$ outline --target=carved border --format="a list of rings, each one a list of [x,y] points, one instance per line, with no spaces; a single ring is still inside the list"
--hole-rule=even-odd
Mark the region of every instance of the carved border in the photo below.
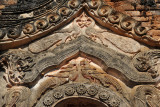
[[[103,87],[95,84],[87,84],[77,83],[74,83],[70,84],[64,84],[66,85],[56,87],[52,90],[46,93],[42,96],[38,102],[35,107],[38,107],[40,105],[45,107],[52,106],[50,105],[55,106],[58,101],[66,99],[68,98],[81,97],[94,99],[99,101],[107,105],[113,106],[114,107],[121,106],[126,107],[130,107],[130,106],[125,99],[122,98],[117,94],[108,88]]]
[[[149,29],[142,27],[140,23],[132,18],[126,15],[116,11],[108,5],[102,0],[95,0],[97,1],[91,0],[82,1],[78,0],[70,0],[59,6],[55,12],[55,10],[49,14],[45,16],[25,24],[24,26],[18,26],[10,28],[4,29],[6,28],[0,29],[1,34],[0,37],[1,38],[0,43],[0,50],[5,50],[11,48],[17,47],[30,42],[36,39],[49,34],[49,32],[55,31],[57,29],[63,25],[70,22],[72,20],[83,11],[85,11],[101,25],[114,31],[118,33],[119,34],[130,37],[137,40],[152,46],[160,46],[158,41],[155,40],[151,37],[147,35],[146,34]],[[6,36],[8,36],[8,39],[2,39]]]
[[[150,74],[141,72],[137,72],[137,70],[136,70],[131,62],[132,62],[131,58],[128,57],[121,54],[118,54],[113,51],[114,50],[109,49],[102,45],[96,43],[90,40],[86,37],[85,36],[81,36],[76,39],[66,44],[63,44],[54,49],[53,51],[48,54],[47,53],[38,61],[33,70],[34,73],[33,74],[30,78],[28,78],[26,82],[31,82],[40,74],[45,71],[45,69],[61,64],[64,60],[69,58],[79,53],[79,52],[83,52],[84,53],[95,57],[98,58],[104,62],[107,66],[118,70],[130,80],[134,82],[147,82],[149,83],[156,82],[151,76]],[[55,54],[52,54],[53,53]]]

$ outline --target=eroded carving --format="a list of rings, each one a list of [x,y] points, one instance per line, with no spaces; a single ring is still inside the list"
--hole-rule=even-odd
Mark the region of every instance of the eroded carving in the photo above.
[[[105,73],[102,69],[97,66],[97,67],[90,61],[86,59],[79,57],[79,58],[72,60],[67,65],[63,66],[60,70],[56,71],[53,71],[45,75],[45,76],[52,77],[68,78],[70,81],[83,82],[87,82],[89,80],[90,82],[97,82],[97,80],[101,82],[103,86],[108,87],[112,87],[113,89],[114,90],[120,93],[120,94],[124,94],[123,91],[123,90],[119,82],[111,76]],[[82,95],[85,94],[87,89],[82,85],[80,85],[76,90],[78,94]],[[91,91],[91,96],[93,93],[94,96],[94,89],[92,94],[92,92]],[[59,72],[57,73],[55,75],[55,72]],[[87,80],[85,79],[89,79]]]
[[[55,101],[53,105],[51,106],[55,106],[56,102],[58,102],[60,100],[68,98],[72,98],[73,96],[73,99],[76,95],[76,97],[80,96],[81,97],[85,97],[89,95],[89,97],[93,99],[94,98],[95,98],[101,101],[107,105],[110,105],[112,107],[130,107],[130,105],[126,103],[124,99],[120,97],[115,93],[109,89],[96,85],[76,83],[71,83],[73,84],[66,84],[62,86],[57,87],[54,89],[50,91],[43,96],[42,97],[39,102],[36,106],[36,107],[42,105],[47,98],[49,96],[55,94],[53,93],[57,91],[55,90],[64,90],[65,93],[66,90],[63,89],[67,89],[69,87],[75,87],[72,89],[76,89],[83,85],[83,87],[86,87],[86,91],[88,91],[89,93],[90,88],[88,87],[93,87],[97,89],[98,89],[96,94],[93,95],[95,96],[91,96],[91,95],[86,93],[82,95],[83,94],[78,94],[78,92],[74,93],[71,97],[71,95],[67,96],[69,95],[65,95],[63,99],[62,97],[60,99],[56,100],[53,99],[52,101]],[[50,102],[51,102],[50,98],[49,101]],[[62,94],[63,92],[63,91],[61,92]]]
[[[71,96],[75,93],[75,89],[72,87],[66,87],[65,90],[65,94],[69,96]]]
[[[158,50],[156,51],[157,50],[153,51],[155,50],[151,51],[145,52],[139,54],[135,57],[134,64],[138,71],[139,70],[141,72],[146,72],[150,73],[153,78],[155,78],[159,76],[159,65],[160,67],[159,62],[159,56],[160,52]]]
[[[141,26],[141,23],[126,15],[117,11],[110,6],[103,0],[19,0],[14,5],[6,6],[1,10],[0,21],[0,50],[4,50],[22,45],[30,42],[33,40],[39,40],[29,45],[29,49],[27,46],[22,47],[25,51],[20,50],[4,52],[0,57],[0,76],[5,73],[4,78],[7,83],[6,92],[1,96],[0,92],[0,106],[5,107],[39,107],[43,106],[47,107],[52,106],[58,102],[68,98],[82,98],[80,97],[95,99],[109,107],[159,107],[160,103],[160,83],[159,70],[160,66],[159,51],[155,50],[138,54],[133,59],[120,53],[131,54],[133,56],[139,52],[141,47],[139,43],[126,37],[132,38],[154,46],[160,46],[158,41],[154,39],[150,36],[146,35],[149,29]],[[114,33],[109,30],[105,28],[113,29]],[[118,33],[124,36],[113,34]],[[96,26],[98,22],[101,26]],[[63,28],[63,25],[69,25]],[[46,38],[39,39],[44,36]]]
[[[92,40],[96,42],[104,45],[110,47],[114,46],[119,50],[123,52],[131,54],[136,53],[140,50],[140,44],[137,42],[129,38],[123,37],[118,37],[120,36],[112,33],[111,34],[109,30],[100,28],[96,25],[94,20],[90,17],[88,16],[84,13],[83,12],[80,16],[75,19],[71,25],[69,25],[69,28],[65,28],[57,31],[55,31],[55,33],[48,37],[46,37],[33,43],[30,45],[29,46],[29,50],[34,53],[38,53],[46,50],[50,48],[54,49],[55,48],[60,44],[69,42],[75,39],[79,36],[84,35]],[[118,39],[121,39],[121,41],[118,41]],[[54,19],[57,20],[59,19]],[[136,49],[135,47],[136,44]]]
[[[130,80],[136,82],[155,82],[155,81],[151,76],[150,74],[142,72],[142,73],[137,72],[132,63],[132,60],[128,57],[122,54],[118,53],[116,53],[112,50],[102,45],[96,43],[90,40],[87,37],[81,36],[76,39],[66,44],[62,44],[62,45],[57,47],[54,51],[53,49],[54,54],[51,53],[46,55],[48,55],[48,57],[44,57],[38,61],[34,70],[33,69],[35,75],[34,75],[36,78],[38,74],[43,72],[43,70],[54,65],[57,65],[61,63],[66,59],[78,54],[80,53],[78,52],[83,52],[84,54],[88,54],[100,59],[100,60],[104,61],[104,62],[108,67],[116,69],[122,73],[126,77]],[[33,80],[34,77],[31,79]],[[130,72],[131,71],[133,72]]]
[[[12,52],[10,52],[1,56],[2,57],[1,60],[2,67],[5,69],[5,73],[4,77],[6,81],[8,84],[8,86],[16,85],[20,85],[23,84],[23,81],[26,75],[26,72],[31,72],[31,70],[35,63],[34,62],[32,58],[32,57],[21,51],[22,52],[14,51]]]
[[[76,90],[79,95],[82,95],[86,93],[87,89],[84,85],[80,85],[76,87],[78,88]]]
[[[88,88],[88,93],[89,95],[94,96],[98,93],[98,89],[96,87],[92,86]]]
[[[48,96],[44,98],[43,103],[45,106],[50,106],[54,103],[54,99],[53,96],[49,95]]]
[[[4,15],[2,14],[1,16],[3,20],[2,29],[6,31],[1,34],[0,39],[2,39],[1,46],[0,50],[4,50],[9,48],[13,48],[22,45],[17,41],[26,41],[22,43],[23,44],[24,44],[43,36],[38,36],[39,34],[48,33],[52,30],[54,31],[63,25],[62,24],[61,22],[65,23],[76,17],[74,16],[76,16],[85,11],[86,12],[94,19],[99,23],[106,28],[113,29],[119,33],[119,32],[123,33],[123,35],[141,41],[150,45],[159,46],[159,41],[154,39],[150,35],[146,35],[149,29],[141,26],[141,23],[126,15],[117,11],[110,6],[106,2],[99,0],[98,1],[90,0],[83,1],[79,0],[62,0],[61,2],[48,0],[44,1],[42,0],[41,2],[35,1],[33,1],[33,5],[30,4],[30,2],[26,4],[21,6],[20,8],[16,6],[12,8],[16,9],[15,15],[11,8],[5,8],[5,10],[1,13],[5,13]],[[97,41],[102,42],[101,37],[93,36],[96,37]],[[94,29],[95,35],[99,34],[100,32]],[[25,26],[21,26],[17,25],[18,22],[18,24],[22,23],[23,21],[24,25]],[[3,47],[4,43],[8,45],[8,47]],[[26,13],[27,9],[29,11],[30,9],[30,13]],[[10,12],[14,15],[6,13]],[[7,37],[4,36],[7,32]],[[7,18],[7,21],[3,21],[4,19],[6,20]],[[29,33],[32,36],[28,36]],[[34,26],[33,22],[35,22]],[[81,9],[84,8],[86,9]],[[18,10],[21,9],[23,10]],[[37,29],[34,28],[36,27]],[[53,41],[52,44],[53,46]]]
[[[160,101],[159,98],[160,100],[159,90],[154,87],[155,86],[149,85],[148,86],[146,85],[147,86],[143,85],[141,86],[137,86],[133,88],[133,92],[131,93],[135,96],[133,97],[135,102],[133,102],[133,105],[136,101],[136,105],[133,106],[135,107],[139,107],[143,106],[144,107],[149,107],[147,106],[152,107],[158,107],[160,105]]]
[[[27,107],[28,99],[31,93],[29,88],[22,86],[13,86],[13,87],[9,89],[5,95],[5,99],[4,103],[5,101],[5,106],[8,107],[13,107],[15,106],[18,107],[16,106],[21,107],[19,106]]]

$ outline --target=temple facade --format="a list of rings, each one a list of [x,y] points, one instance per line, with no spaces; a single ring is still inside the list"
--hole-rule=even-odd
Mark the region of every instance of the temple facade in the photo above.
[[[1,0],[0,3],[0,107],[160,107],[160,0]]]

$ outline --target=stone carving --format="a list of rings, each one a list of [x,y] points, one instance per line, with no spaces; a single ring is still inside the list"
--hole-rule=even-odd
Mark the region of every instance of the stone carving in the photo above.
[[[4,77],[6,81],[8,84],[8,86],[16,85],[20,85],[23,84],[23,81],[25,77],[26,73],[27,72],[31,72],[31,68],[35,65],[34,64],[32,57],[28,56],[27,55],[25,52],[26,56],[25,56],[23,52],[18,53],[18,51],[16,52],[17,51],[13,52],[15,51],[11,52],[5,55],[1,56],[2,57],[1,60],[2,67],[5,69],[5,73]]]
[[[148,44],[150,45],[159,46],[159,41],[157,44],[157,40],[154,39],[150,36],[145,34],[148,32],[148,28],[142,27],[140,23],[132,18],[126,15],[115,10],[106,3],[108,2],[104,2],[100,0],[96,1],[92,0],[80,1],[82,0],[62,0],[61,2],[48,0],[45,1],[41,0],[41,2],[37,1],[36,0],[33,4],[38,9],[34,9],[34,7],[30,6],[25,6],[25,8],[23,8],[24,6],[23,4],[21,9],[25,10],[15,10],[17,15],[16,14],[15,18],[11,15],[16,22],[12,20],[8,20],[11,18],[5,18],[9,16],[7,12],[12,11],[12,9],[6,12],[4,9],[3,13],[7,13],[5,15],[1,15],[2,19],[8,19],[5,24],[0,25],[4,27],[1,31],[0,37],[3,42],[1,42],[0,47],[1,50],[5,50],[9,48],[13,48],[29,42],[36,39],[41,37],[45,35],[42,34],[47,34],[52,30],[54,31],[61,27],[62,23],[61,22],[65,23],[65,24],[76,16],[81,14],[81,13],[85,11],[87,13],[94,19],[99,23],[106,28],[113,30],[118,33],[121,32],[122,35],[130,37]],[[100,33],[101,33],[101,31],[94,29],[89,29],[89,25],[92,20],[88,19],[86,23],[82,22],[82,18],[81,20],[77,20],[80,27],[85,26],[87,26],[86,32],[90,36],[94,33],[93,37],[91,38],[94,38],[98,41],[104,43],[104,41],[100,40],[103,38],[95,36],[96,35]],[[24,15],[28,8],[31,10],[30,14],[33,13],[33,16],[32,14],[28,20],[27,15]],[[25,23],[24,26],[19,26],[15,24],[17,23],[21,23],[21,22]],[[19,16],[24,16],[24,18],[19,18],[17,21],[17,17],[21,17]],[[8,45],[8,47],[4,47],[4,43]],[[14,27],[10,27],[9,25],[12,25],[13,23]],[[54,43],[53,42],[49,45],[53,45]],[[17,41],[24,41],[21,43]],[[42,6],[41,3],[45,3]],[[120,49],[121,47],[117,45]],[[79,29],[75,27],[75,29]],[[29,4],[26,5],[30,5],[30,2]],[[30,34],[30,36],[27,35]],[[4,36],[7,35],[7,37]],[[86,8],[84,9],[81,8]],[[50,11],[55,11],[53,12]],[[24,13],[22,14],[19,13]],[[94,17],[99,17],[97,18]],[[104,24],[101,23],[106,23]],[[37,35],[42,35],[40,36]]]
[[[68,96],[72,96],[75,92],[74,88],[72,87],[66,87],[65,92],[66,95]]]
[[[159,41],[155,39],[151,36],[147,35],[149,30],[147,27],[142,27],[140,22],[114,9],[105,0],[8,0],[14,2],[13,3],[0,7],[0,50],[5,50],[21,46],[20,49],[9,50],[0,52],[0,107],[44,107],[57,106],[58,103],[64,103],[69,99],[86,99],[86,102],[90,100],[95,101],[95,103],[78,104],[81,106],[94,106],[94,104],[98,102],[107,107],[159,107],[160,103],[160,78],[159,74],[160,64],[160,54],[159,50],[152,50],[145,52],[142,51],[149,50],[150,47],[144,46],[134,40],[137,40],[152,46],[160,46]],[[74,106],[73,102],[66,104],[66,106]],[[2,84],[4,80],[6,80],[6,84]],[[30,44],[26,43],[33,42]]]
[[[70,98],[75,96],[79,96],[83,97],[87,96],[88,98],[88,95],[89,94],[89,96],[89,97],[93,99],[94,98],[99,99],[99,100],[104,102],[105,103],[107,104],[105,105],[110,105],[112,107],[130,107],[130,105],[124,102],[126,101],[124,99],[120,97],[112,91],[106,88],[100,87],[102,86],[88,84],[74,83],[72,84],[66,84],[62,86],[60,86],[50,91],[43,96],[42,97],[39,102],[36,106],[36,107],[42,105],[44,105],[44,101],[46,101],[46,98],[47,100],[49,95],[51,97],[48,101],[49,102],[49,106],[53,105],[55,106],[52,102],[52,105],[50,102],[55,101],[54,103],[56,104],[56,102],[63,99],[63,100],[67,98],[68,97]],[[89,93],[88,94],[87,93],[86,93],[82,95],[83,94],[78,94],[79,91],[78,90],[76,94],[75,92],[71,97],[71,95],[67,96],[69,95],[65,95],[64,98],[62,96],[59,100],[59,98],[56,100],[52,99],[51,101],[51,99],[52,97],[50,95],[52,95],[58,90],[64,90],[65,93],[66,91],[65,89],[69,90],[68,89],[68,87],[75,87],[71,89],[78,89],[79,87],[80,86],[85,87],[87,92],[90,92],[89,91],[91,87],[93,87],[98,90],[97,91],[94,95],[95,96],[91,96]],[[63,91],[60,93],[63,94]],[[45,106],[47,106],[46,104]]]
[[[81,95],[85,94],[87,90],[85,86],[84,85],[80,85],[76,87],[78,88],[76,90],[79,95]]]
[[[35,27],[36,25],[37,29],[45,29],[48,25],[48,24],[47,20],[43,19],[40,19],[35,22]]]
[[[23,29],[23,33],[26,34],[30,34],[34,32],[35,32],[35,26],[34,25],[30,23],[31,24],[26,24]]]
[[[83,82],[87,82],[86,78],[87,79],[89,79],[91,83],[92,82],[96,82],[96,80],[100,81],[101,82],[103,86],[108,87],[112,86],[116,89],[114,90],[120,93],[120,94],[124,94],[123,91],[122,87],[121,86],[118,81],[109,75],[107,74],[101,69],[93,65],[93,63],[90,63],[92,62],[86,59],[82,58],[79,57],[79,58],[70,61],[69,64],[68,64],[64,66],[58,71],[54,71],[49,73],[44,76],[47,76],[52,77],[69,78],[70,81]],[[80,85],[76,90],[78,94],[82,95],[85,94],[87,89],[82,85]],[[56,74],[55,73],[55,72],[60,72]],[[93,94],[94,96],[94,93]]]
[[[19,37],[20,37],[20,31],[19,27],[15,28],[10,28],[8,31],[8,35],[7,33],[8,38],[12,38],[15,39]]]
[[[134,101],[137,102],[135,106],[136,107],[141,107],[143,104],[143,107],[149,107],[147,106],[152,107],[158,107],[160,105],[160,101],[159,98],[160,100],[159,90],[155,88],[156,87],[149,85],[147,86],[143,85],[145,86],[141,85],[143,86],[138,86],[134,88],[133,87],[133,92],[132,92],[134,96],[135,97],[132,97],[136,99],[132,101]],[[134,102],[133,103],[134,105]]]
[[[98,89],[96,87],[92,86],[88,88],[88,93],[90,96],[94,96],[98,93]]]
[[[63,98],[64,95],[63,94],[61,91],[54,91],[56,92],[52,95],[57,99],[59,99]]]
[[[44,105],[46,106],[50,106],[54,103],[54,99],[53,96],[49,95],[46,97],[45,98],[43,101]]]
[[[5,95],[5,99],[4,103],[5,101],[5,106],[8,107],[13,107],[15,106],[18,107],[16,106],[21,107],[19,106],[27,107],[26,103],[27,104],[28,103],[28,99],[30,95],[30,93],[31,93],[29,88],[22,86],[13,86],[13,87],[9,89]]]
[[[42,80],[38,82],[31,90],[31,96],[29,98],[29,107],[32,107],[37,101],[41,96],[42,94],[46,92],[49,88],[52,88],[57,87],[64,84],[68,82],[68,79],[61,77],[63,78],[59,77],[60,78],[54,77],[43,77],[45,78],[41,79]],[[64,93],[61,93],[61,91],[57,91],[57,89],[52,96],[57,99],[59,99],[64,96]],[[50,104],[50,100],[48,101],[46,101],[46,103],[49,102]]]
[[[137,69],[138,70],[141,72],[146,72],[150,73],[153,78],[155,78],[159,76],[159,65],[160,67],[159,62],[159,58],[160,52],[158,50],[156,51],[157,50],[153,51],[155,50],[151,51],[145,52],[139,54],[135,57],[134,64],[134,65]]]
[[[96,43],[90,40],[87,37],[81,36],[76,39],[66,44],[61,44],[63,45],[59,46],[54,50],[53,49],[54,54],[51,53],[49,54],[46,53],[47,57],[44,57],[39,60],[35,66],[34,72],[34,76],[32,79],[32,81],[41,73],[46,69],[49,67],[50,67],[61,64],[62,62],[63,61],[73,56],[77,56],[78,55],[82,52],[87,55],[88,54],[93,56],[103,61],[108,67],[116,69],[124,75],[125,75],[126,79],[128,79],[135,82],[142,82],[140,83],[147,82],[155,82],[155,81],[151,76],[150,74],[144,72],[140,73],[135,69],[132,63],[132,59],[122,54],[116,52],[102,45]],[[133,72],[130,72],[131,71]]]
[[[45,76],[31,89],[31,93],[29,97],[25,101],[29,99],[29,101],[28,105],[32,107],[32,106],[36,104],[38,99],[42,99],[40,98],[43,97],[43,93],[47,92],[47,90],[51,88],[53,89],[66,83],[72,82],[87,83],[100,84],[105,87],[113,91],[118,95],[125,100],[129,100],[125,93],[124,90],[126,88],[122,88],[120,81],[119,81],[112,76],[103,71],[102,69],[91,61],[86,58],[78,57],[77,59],[73,59],[63,66],[58,70],[54,70],[47,73],[47,71],[43,72],[40,72],[37,68],[37,64],[43,61],[42,65],[46,65],[45,63],[46,59],[45,58],[52,54],[51,58],[47,58],[49,59],[54,59],[54,56],[56,56],[57,60],[54,61],[60,61],[59,63],[64,60],[60,55],[57,57],[56,52],[55,55],[51,53],[45,54],[40,56],[36,56],[37,58],[41,57],[43,59],[39,61],[38,60],[35,66],[32,58],[35,58],[31,55],[28,59],[27,53],[25,54],[18,51],[18,53],[14,52],[11,52],[7,54],[3,55],[2,59],[1,60],[1,67],[5,67],[8,62],[13,60],[17,63],[10,63],[13,64],[17,64],[13,66],[20,66],[20,68],[14,68],[17,70],[27,71],[31,71],[30,65],[34,65],[34,69],[31,70],[35,70]],[[109,94],[104,91],[106,93],[100,94],[99,92],[99,88],[96,88],[96,86],[91,87],[87,87],[83,84],[78,84],[80,85],[76,85],[73,87],[66,87],[62,91],[58,89],[58,92],[56,89],[54,92],[51,99],[49,98],[45,100],[42,104],[45,106],[54,104],[57,100],[64,98],[66,96],[72,96],[77,94],[79,96],[84,96],[86,95],[92,97],[97,96],[100,100],[105,102],[109,105],[115,107],[113,106],[118,106],[125,107],[124,105],[128,106],[125,102],[121,104],[121,100],[116,98]],[[158,101],[152,102],[150,102],[150,99],[156,99],[159,97],[150,96],[150,94],[145,98],[147,99],[142,99],[141,97],[136,95],[132,97],[134,102],[140,105],[145,105],[144,100],[148,104],[152,105],[159,104]],[[51,62],[50,63],[53,65],[46,64],[48,65],[44,69],[58,63],[56,62],[50,61],[52,60],[46,60]],[[24,85],[23,84],[24,79],[22,82],[14,83],[11,82],[11,85]],[[22,104],[19,100],[16,104]],[[66,56],[66,52],[64,52],[65,54],[61,56]],[[57,53],[61,52],[61,50],[58,50]],[[90,50],[86,53],[90,54]],[[43,71],[43,67],[39,68]],[[83,44],[82,41],[78,41]],[[125,61],[127,61],[127,58],[125,58]],[[15,86],[17,87],[21,87],[22,86]],[[113,54],[110,50],[109,52]],[[158,91],[154,92],[152,93],[158,93],[156,92]],[[112,57],[108,57],[106,58],[110,58]],[[34,77],[35,79],[38,78]],[[30,79],[33,80],[34,82],[34,79]],[[107,54],[107,52],[104,53]],[[84,46],[87,48],[85,45]],[[92,53],[94,52],[93,50]],[[121,57],[123,56],[118,56]],[[157,58],[156,56],[154,57]],[[13,105],[15,104],[14,102]]]
[[[109,103],[111,106],[116,107],[120,105],[120,103],[119,99],[113,96]]]
[[[54,51],[58,53],[53,54],[52,52],[46,52],[45,51],[44,56],[40,54],[41,55],[33,56],[32,54],[28,54],[28,52],[25,52],[25,51],[21,53],[21,51],[15,53],[15,57],[17,57],[19,58],[15,60],[16,63],[14,63],[15,65],[22,66],[21,69],[18,68],[18,71],[25,71],[20,73],[24,74],[24,79],[22,79],[22,82],[25,83],[30,83],[36,80],[38,77],[43,71],[43,70],[48,68],[49,66],[58,65],[64,60],[72,56],[72,55],[79,54],[76,52],[80,51],[83,52],[87,54],[90,54],[104,61],[106,65],[112,68],[114,68],[118,70],[128,78],[132,80],[133,81],[139,81],[144,82],[142,81],[149,82],[153,82],[153,81],[149,76],[144,73],[140,74],[137,74],[137,71],[134,70],[132,66],[130,66],[131,59],[121,54],[117,54],[113,51],[110,49],[98,44],[95,45],[95,43],[89,40],[85,37],[81,36],[74,40],[66,45],[64,45],[64,48],[59,47]],[[127,62],[125,63],[119,59],[122,58]],[[37,59],[37,61],[35,65],[34,59]],[[17,63],[18,59],[19,59],[21,60]],[[128,72],[128,71],[132,71],[133,72]],[[141,77],[138,79],[136,79],[136,78]],[[15,69],[17,69],[16,67],[15,67],[14,65]],[[6,67],[6,64],[5,66],[2,67]],[[60,45],[63,46],[63,45],[64,44]],[[107,48],[106,49],[106,50],[103,49]],[[6,54],[2,55],[5,56],[5,55]],[[56,54],[57,56],[54,55]],[[126,67],[121,67],[124,66]],[[49,57],[50,55],[50,59]],[[134,78],[135,77],[136,77],[135,79]]]
[[[46,37],[33,43],[30,45],[29,46],[29,50],[33,53],[38,53],[46,50],[52,47],[54,47],[54,48],[58,45],[63,44],[61,43],[66,43],[77,38],[79,36],[84,35],[92,40],[96,42],[104,45],[110,47],[112,47],[111,44],[115,46],[115,47],[119,49],[123,52],[132,54],[138,52],[140,49],[140,44],[133,40],[125,37],[118,37],[120,36],[112,33],[111,33],[107,30],[99,28],[96,28],[95,22],[92,18],[88,17],[85,13],[81,13],[83,14],[81,15],[73,21],[72,26],[71,24],[69,28],[65,28],[61,30],[55,31],[55,32],[52,36]],[[117,41],[120,39],[121,39],[121,41]],[[136,49],[135,47],[136,44]],[[110,43],[107,43],[108,42]]]
[[[110,94],[106,92],[103,92],[99,93],[99,99],[103,101],[109,100],[110,96]]]

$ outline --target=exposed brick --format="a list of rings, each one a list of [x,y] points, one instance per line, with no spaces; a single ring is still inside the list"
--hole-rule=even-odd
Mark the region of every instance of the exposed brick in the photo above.
[[[148,17],[131,17],[138,21],[146,21],[144,22],[149,21],[149,18]]]
[[[154,36],[160,36],[160,30],[152,30],[148,31],[148,34]]]
[[[143,27],[150,27],[151,26],[151,22],[143,22],[141,23]]]
[[[130,16],[141,16],[141,13],[138,11],[126,11],[126,15],[127,14]]]

